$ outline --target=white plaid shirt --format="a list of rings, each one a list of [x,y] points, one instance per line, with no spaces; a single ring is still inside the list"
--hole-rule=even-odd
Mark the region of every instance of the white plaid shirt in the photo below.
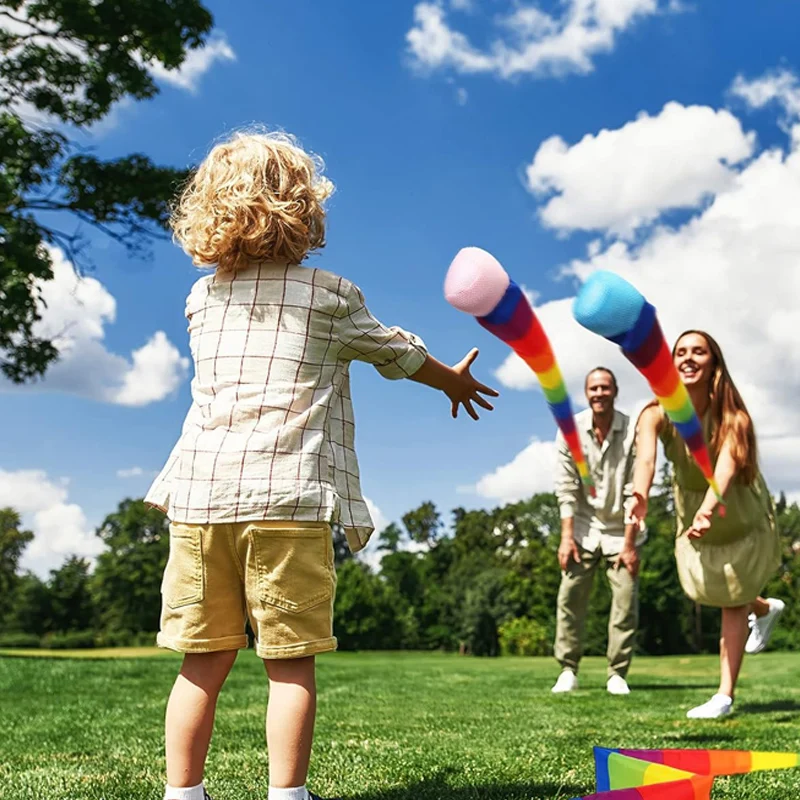
[[[398,328],[386,328],[369,313],[360,290],[347,280],[322,270],[291,265],[255,264],[231,276],[210,275],[199,280],[191,290],[186,307],[195,375],[191,385],[193,402],[185,420],[181,436],[144,501],[165,511],[172,521],[196,524],[270,520],[324,521],[343,526],[352,550],[362,549],[374,527],[362,494],[354,442],[354,423],[348,367],[353,359],[369,362],[386,378],[397,379],[414,375],[428,355],[422,340]]]

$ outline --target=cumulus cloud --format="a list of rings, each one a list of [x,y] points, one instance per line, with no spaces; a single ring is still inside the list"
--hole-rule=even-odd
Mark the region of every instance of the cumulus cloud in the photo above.
[[[738,175],[734,167],[751,156],[755,146],[755,134],[744,132],[738,119],[729,112],[702,106],[685,106],[671,102],[654,118],[643,112],[633,121],[616,130],[606,130],[584,136],[582,140],[571,146],[558,136],[547,139],[538,149],[526,172],[528,189],[536,196],[548,200],[538,212],[543,225],[561,230],[599,230],[626,236],[655,219],[665,210],[697,207],[707,198],[731,186]]]
[[[50,251],[53,264],[53,279],[41,283],[42,319],[33,327],[36,335],[52,338],[60,352],[60,359],[49,368],[42,380],[19,387],[4,379],[0,381],[0,391],[12,392],[35,391],[58,391],[125,406],[141,406],[161,400],[173,393],[187,375],[189,362],[169,340],[163,331],[156,331],[145,344],[131,353],[130,358],[111,352],[104,343],[105,327],[116,319],[116,301],[100,281],[92,277],[80,277],[61,251],[54,248]]]
[[[523,75],[543,77],[575,73],[584,74],[593,70],[595,55],[612,51],[620,34],[640,20],[657,13],[675,11],[674,7],[658,0],[564,0],[558,12],[550,14],[539,9],[537,5],[521,2],[508,3],[508,10],[492,19],[493,39],[484,49],[474,45],[466,34],[455,29],[449,19],[448,11],[441,2],[418,2],[414,9],[414,24],[405,37],[413,65],[422,70],[449,69],[465,74],[486,73],[508,80]],[[473,3],[462,2],[450,4],[456,10]]]
[[[684,328],[704,328],[719,341],[731,371],[756,423],[764,472],[773,491],[800,492],[800,407],[796,401],[800,388],[800,349],[797,345],[797,332],[800,328],[800,229],[795,218],[800,202],[800,125],[794,126],[784,146],[763,149],[737,165],[726,165],[727,174],[703,206],[682,224],[650,226],[635,243],[619,238],[618,214],[597,225],[606,238],[592,242],[584,254],[561,271],[576,289],[597,269],[609,270],[634,283],[656,307],[666,336],[670,344]],[[582,401],[582,383],[586,370],[602,362],[616,371],[620,384],[620,406],[636,410],[650,395],[645,381],[612,344],[578,327],[571,314],[572,296],[538,305],[537,313],[550,338],[574,401]],[[547,444],[533,442],[514,459],[478,480],[477,492],[499,499],[520,497],[522,480],[528,495],[542,485],[535,466],[546,461]],[[639,205],[660,213],[665,196],[662,182],[649,179],[653,196],[648,199],[639,175],[658,169],[632,157],[628,172],[620,165],[617,176],[620,186],[635,186],[643,192]],[[535,375],[516,355],[510,354],[496,372],[502,385],[515,389],[539,388]],[[596,177],[589,169],[570,183],[569,196],[592,195],[597,189]],[[698,175],[708,163],[708,150],[695,155]],[[676,118],[691,129],[695,122],[692,116],[681,114]],[[721,119],[719,110],[705,110],[707,119]],[[656,163],[664,156],[653,148],[649,158]],[[734,132],[738,130],[727,119],[722,129]],[[739,147],[750,140],[739,137]]]
[[[480,496],[502,503],[513,503],[528,497],[535,493],[553,491],[553,477],[556,464],[556,450],[554,441],[541,441],[534,439],[508,463],[501,465],[491,472],[480,478],[473,490]]]
[[[737,76],[732,85],[731,90],[732,95],[744,100],[748,107],[755,109],[760,109],[774,103],[783,109],[789,119],[800,119],[800,82],[794,73],[786,69],[781,69],[768,72],[758,78],[748,80],[742,75]]]
[[[217,62],[230,62],[236,60],[236,54],[223,33],[212,37],[204,47],[189,51],[184,61],[178,69],[168,70],[158,62],[151,62],[146,65],[148,70],[155,79],[195,94],[198,90],[202,78]]]
[[[34,538],[22,555],[21,565],[22,569],[29,569],[45,579],[51,569],[58,568],[68,556],[75,555],[92,559],[103,551],[103,544],[90,527],[81,506],[68,502],[68,482],[64,480],[54,480],[41,470],[7,471],[0,469],[0,507],[12,507],[21,515],[23,526],[34,533]]]

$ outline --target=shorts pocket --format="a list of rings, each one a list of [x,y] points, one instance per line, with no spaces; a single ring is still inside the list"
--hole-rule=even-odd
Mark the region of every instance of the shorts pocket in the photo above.
[[[204,564],[202,546],[202,528],[193,526],[170,525],[169,555],[162,585],[162,592],[165,602],[170,608],[174,609],[200,602],[204,599]]]
[[[335,584],[331,535],[329,529],[261,528],[255,526],[249,529],[248,534],[255,564],[258,596],[262,602],[291,613],[300,613],[332,599]]]

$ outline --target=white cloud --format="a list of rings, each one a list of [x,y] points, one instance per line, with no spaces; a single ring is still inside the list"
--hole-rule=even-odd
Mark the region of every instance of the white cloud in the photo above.
[[[535,5],[518,2],[509,3],[511,10],[494,18],[495,38],[487,48],[482,50],[472,44],[466,35],[453,29],[449,24],[445,8],[439,2],[418,2],[414,9],[414,25],[406,36],[409,53],[415,66],[425,70],[450,68],[460,73],[489,73],[508,80],[526,74],[538,77],[589,72],[593,69],[593,56],[613,50],[617,35],[644,17],[673,10],[669,4],[659,4],[659,0],[563,0],[561,13],[552,15],[542,11]]]
[[[536,493],[554,491],[553,477],[556,465],[556,450],[554,441],[540,441],[535,439],[509,462],[500,466],[490,473],[483,476],[474,487],[474,492],[481,496],[504,503],[512,503],[527,498]]]
[[[68,502],[68,484],[66,480],[56,481],[50,479],[44,471],[36,470],[6,471],[0,469],[0,507],[10,506],[20,513],[24,527],[31,530],[35,536],[24,552],[21,561],[21,568],[31,570],[43,578],[47,577],[51,569],[58,568],[68,556],[75,555],[92,559],[103,551],[103,544],[90,527],[81,506]]]
[[[151,470],[146,470],[139,466],[135,466],[130,468],[119,469],[116,474],[118,478],[124,479],[144,477],[155,477],[159,472]]]
[[[757,430],[765,475],[772,490],[800,491],[800,404],[800,349],[797,345],[797,332],[800,328],[800,232],[795,213],[800,206],[800,126],[795,126],[785,147],[766,149],[736,169],[707,205],[682,225],[653,227],[637,244],[613,239],[613,230],[606,229],[612,240],[591,242],[585,257],[572,262],[564,272],[579,285],[596,269],[607,269],[634,283],[655,306],[669,344],[686,328],[702,328],[718,339],[731,372],[753,416]],[[635,408],[650,395],[648,385],[613,344],[580,328],[571,316],[572,297],[544,303],[536,311],[550,339],[576,407],[582,399],[582,381],[587,370],[601,362],[619,375],[621,408]],[[536,464],[531,448],[477,483],[481,493],[494,497],[519,496],[520,482]],[[517,356],[510,354],[496,373],[504,386],[521,389],[539,386],[534,374]],[[595,191],[595,176],[587,170],[583,186],[576,180],[571,191],[589,194]],[[634,159],[630,163],[631,175],[619,174],[620,183],[637,182],[642,165]],[[651,159],[659,161],[663,154],[652,150]],[[662,190],[654,183],[653,194]]]
[[[21,387],[4,380],[0,381],[0,391],[12,392],[31,391],[59,391],[121,405],[140,406],[161,400],[171,394],[186,377],[190,361],[183,357],[162,331],[156,331],[145,345],[132,352],[130,360],[107,349],[103,341],[106,325],[114,321],[116,313],[116,300],[96,278],[79,276],[60,250],[50,249],[54,279],[42,283],[42,319],[34,327],[35,334],[53,339],[59,349],[61,356],[48,370],[42,380]]]
[[[800,502],[800,435],[792,436],[766,437],[759,437],[759,454],[763,472],[766,480],[775,495],[780,490],[785,491],[790,502]]]
[[[366,547],[356,555],[358,558],[369,566],[374,571],[379,571],[381,559],[385,555],[385,551],[380,550],[379,545],[380,533],[389,525],[389,521],[385,516],[381,510],[370,498],[365,496],[364,499],[372,518],[375,530]]]
[[[750,108],[761,109],[771,103],[776,103],[781,106],[790,119],[800,118],[800,82],[795,74],[788,70],[782,69],[769,72],[757,79],[747,80],[741,75],[736,77],[731,88],[731,93],[735,96],[743,99]]]
[[[224,34],[219,34],[210,39],[206,45],[188,52],[184,61],[177,70],[168,70],[161,64],[157,62],[151,62],[147,64],[148,70],[154,78],[184,90],[194,93],[198,91],[200,81],[216,62],[236,61],[235,53]]]
[[[468,101],[468,93],[466,89],[462,87],[458,87],[456,91],[456,100],[459,105],[464,106]]]
[[[661,212],[671,209],[697,207],[711,194],[726,189],[736,178],[735,166],[751,156],[755,146],[755,135],[744,132],[738,119],[727,111],[700,106],[686,107],[674,102],[666,104],[656,117],[643,113],[621,128],[587,135],[572,147],[557,135],[543,142],[527,170],[528,188],[535,196],[549,198],[538,214],[545,225],[561,230],[605,230],[612,233],[626,235],[657,218]]]

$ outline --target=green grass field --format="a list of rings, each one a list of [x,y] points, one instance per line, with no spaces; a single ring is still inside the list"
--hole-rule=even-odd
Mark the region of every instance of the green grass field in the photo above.
[[[746,661],[735,716],[719,722],[685,720],[685,709],[708,698],[715,687],[717,660],[711,657],[638,659],[630,677],[634,694],[620,699],[604,692],[604,661],[588,658],[581,673],[582,689],[572,696],[550,696],[549,688],[556,675],[555,663],[547,659],[474,659],[442,654],[339,654],[319,659],[319,713],[310,787],[321,794],[361,800],[526,800],[567,798],[588,793],[593,789],[592,746],[725,748],[800,751],[800,654],[765,654]],[[180,661],[174,655],[121,650],[79,654],[82,658],[0,657],[0,796],[4,800],[161,799],[163,788],[162,721],[166,698]],[[262,665],[252,652],[241,653],[221,698],[205,783],[216,800],[266,799],[268,781],[262,719],[267,695]],[[740,800],[793,800],[800,797],[799,770],[717,779],[713,797]]]

